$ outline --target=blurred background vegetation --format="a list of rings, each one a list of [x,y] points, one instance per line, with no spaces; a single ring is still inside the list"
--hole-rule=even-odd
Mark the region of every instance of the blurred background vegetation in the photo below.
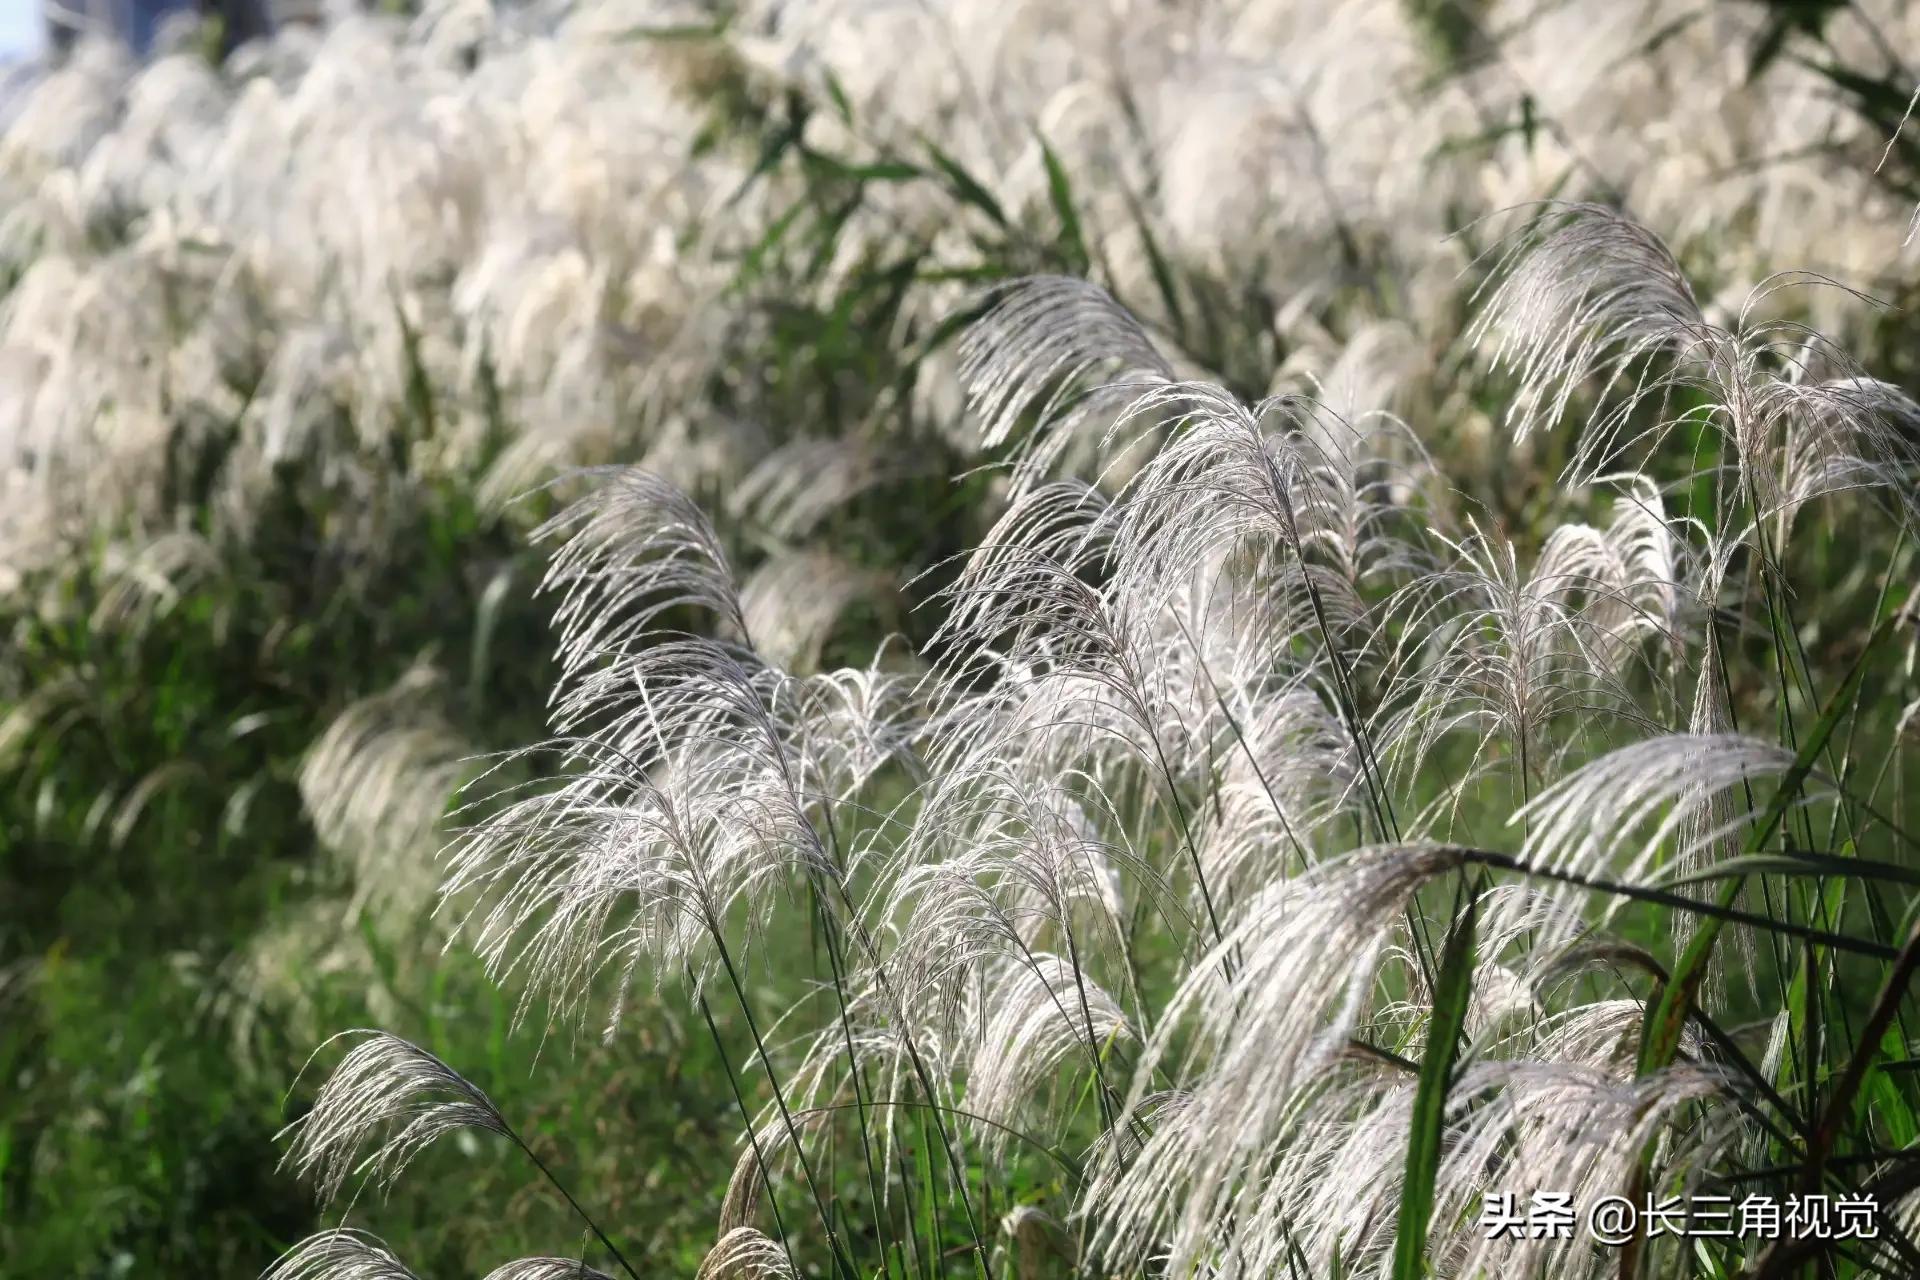
[[[946,558],[979,538],[995,515],[994,443],[968,439],[948,388],[954,343],[993,282],[1042,271],[1100,279],[1193,366],[1252,396],[1327,362],[1371,323],[1406,321],[1425,362],[1398,405],[1455,482],[1524,541],[1565,442],[1503,443],[1500,382],[1457,354],[1490,206],[1560,193],[1630,204],[1642,195],[1518,69],[1525,28],[1492,0],[1404,0],[1366,8],[1400,33],[1402,110],[1469,103],[1425,164],[1525,174],[1524,186],[1432,180],[1433,221],[1412,230],[1337,198],[1301,226],[1249,208],[1226,249],[1201,243],[1176,201],[1214,198],[1173,164],[1091,172],[1045,133],[1070,112],[971,107],[888,116],[838,73],[888,53],[881,40],[835,62],[827,27],[771,70],[759,52],[772,20],[719,6],[577,14],[452,6],[366,18],[351,40],[303,30],[215,59],[219,39],[163,39],[148,70],[85,44],[10,92],[2,230],[10,344],[37,337],[116,361],[162,363],[216,320],[227,333],[204,394],[159,390],[132,461],[102,433],[131,432],[121,386],[82,404],[71,457],[45,435],[46,399],[11,394],[0,601],[0,1273],[15,1276],[251,1276],[323,1220],[308,1192],[277,1171],[277,1130],[311,1097],[310,1055],[336,1030],[377,1025],[413,1039],[469,1073],[649,1265],[692,1273],[737,1154],[738,1121],[711,1038],[668,1003],[628,1008],[616,1036],[551,1032],[447,937],[424,882],[462,761],[540,739],[552,675],[541,547],[528,538],[556,495],[504,501],[574,464],[632,460],[670,468],[715,513],[743,571],[830,554],[833,606],[788,641],[796,662],[827,667],[899,632],[910,653],[939,623],[926,609]],[[390,94],[430,96],[542,42],[588,60],[590,85],[639,76],[676,104],[663,127],[676,154],[647,202],[611,185],[606,204],[631,250],[602,287],[496,328],[456,305],[463,243],[406,279],[362,263],[342,382],[286,380],[299,325],[281,314],[227,316],[248,260],[230,243],[209,248],[141,174],[204,154],[167,137],[172,126],[243,142],[254,80],[290,96],[372,45],[413,70]],[[1622,55],[1656,69],[1687,40],[1733,51],[1692,64],[1698,95],[1753,94],[1783,75],[1830,110],[1793,156],[1760,145],[1730,163],[1859,178],[1893,243],[1920,194],[1920,132],[1901,128],[1917,79],[1875,10],[1838,0],[1658,5]],[[577,1222],[495,1144],[469,1139],[437,1148],[378,1211],[381,1234],[424,1273],[459,1275],[577,1238]],[[1847,308],[1850,347],[1878,374],[1917,388],[1911,258],[1846,276],[1893,306]],[[1661,226],[1699,278],[1735,286],[1801,262],[1748,257],[1774,209],[1765,190],[1707,227]],[[307,768],[329,738],[368,725],[394,755],[443,785],[398,798],[329,795]],[[593,361],[620,394],[550,405],[540,392],[567,377],[566,357],[504,370],[545,325],[574,326],[584,305]],[[654,332],[636,285],[659,233],[674,263],[697,260],[702,311],[670,310]],[[60,331],[42,295],[53,259],[140,333],[82,317]],[[1220,196],[1312,180],[1233,140]],[[1437,243],[1458,232],[1444,288],[1417,297],[1406,242]],[[807,994],[777,956],[796,939],[773,939],[750,973],[776,1009]],[[292,397],[305,434],[261,455],[262,407]],[[1849,560],[1838,535],[1805,551],[1817,573],[1844,577]],[[1128,107],[1127,53],[1092,52]],[[1247,34],[1236,60],[1286,59],[1291,47]],[[556,418],[592,439],[531,454]],[[1304,131],[1338,153],[1346,122],[1333,113]],[[693,211],[669,212],[653,194],[710,189]],[[1312,258],[1311,282],[1299,286],[1268,252]],[[1816,645],[1853,642],[1839,617],[1815,621]],[[1835,249],[1846,228],[1812,226],[1801,243]],[[370,240],[434,234],[374,220]],[[971,140],[996,128],[1012,140],[1000,154]],[[359,201],[389,198],[371,169]],[[239,162],[241,182],[281,180]]]

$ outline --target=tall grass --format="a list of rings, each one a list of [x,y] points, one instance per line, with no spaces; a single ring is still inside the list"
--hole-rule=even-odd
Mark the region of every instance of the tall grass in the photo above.
[[[310,1174],[427,1273],[541,1248],[514,1276],[706,1268],[709,1274],[1394,1273],[1907,1269],[1907,762],[1911,325],[1825,277],[1904,301],[1913,15],[1900,5],[1022,4],[594,4],[345,15],[211,61],[192,38],[145,66],[98,46],[22,78],[0,139],[0,551],[1,1011],[0,1252],[28,1270],[252,1273],[316,1223],[291,1175]],[[1480,1194],[1751,1189],[1879,1194],[1882,1239],[1807,1253],[1478,1239]],[[284,1275],[399,1274],[356,1226],[287,1252]],[[268,1134],[291,1081],[292,1147],[278,1175]]]
[[[1149,336],[1094,285],[1045,277],[1003,288],[967,339],[962,370],[1002,432],[1023,432],[1006,512],[953,576],[927,663],[794,675],[757,649],[725,551],[700,510],[652,475],[616,471],[553,523],[560,666],[546,751],[566,762],[550,784],[498,794],[450,851],[444,901],[490,968],[581,1019],[640,982],[741,1014],[728,1077],[742,1109],[743,1164],[717,1213],[706,1273],[875,1275],[1084,1269],[1091,1274],[1566,1275],[1897,1274],[1910,1266],[1912,1088],[1900,1020],[1915,964],[1904,741],[1875,700],[1904,697],[1915,404],[1800,325],[1766,318],[1771,281],[1731,326],[1710,322],[1664,244],[1616,211],[1554,206],[1503,242],[1480,314],[1490,365],[1508,378],[1513,427],[1574,437],[1536,543],[1484,528],[1400,421],[1287,393],[1248,404],[1213,382],[1176,378]],[[289,1158],[336,1192],[349,1169],[386,1182],[445,1131],[514,1131],[476,1086],[400,1039],[362,1039],[294,1128]],[[1874,1238],[1695,1241],[1650,1231],[1609,1250],[1584,1235],[1489,1238],[1478,1217],[1487,1195],[1694,1196],[1756,1191],[1874,1197]],[[779,934],[811,936],[817,992],[789,1009],[763,1007],[752,979]],[[1845,536],[1860,550],[1862,572],[1839,590],[1808,581],[1810,543]],[[610,1224],[581,1209],[595,1265],[625,1267]],[[1059,472],[1066,434],[1089,441],[1094,481]],[[1135,373],[1076,393],[1077,374],[1109,365]],[[1812,600],[1848,628],[1813,634],[1802,620]],[[282,1263],[286,1275],[307,1272],[327,1236]]]

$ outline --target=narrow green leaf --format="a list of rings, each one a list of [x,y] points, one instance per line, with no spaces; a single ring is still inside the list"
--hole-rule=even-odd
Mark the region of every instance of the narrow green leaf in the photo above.
[[[1138,197],[1128,189],[1127,198],[1157,288],[1177,338],[1184,341],[1185,329],[1185,318],[1173,272],[1152,231],[1148,214]]]
[[[407,372],[405,390],[406,405],[419,429],[419,438],[426,439],[435,435],[436,408],[432,384],[424,366],[419,335],[408,318],[398,285],[390,285],[390,294],[399,332]],[[405,433],[395,441],[396,462],[405,470]]]
[[[779,164],[789,150],[795,149],[799,144],[805,128],[806,110],[796,105],[787,120],[769,132],[762,142],[755,164],[725,201],[723,208],[732,209],[749,192],[756,183]]]
[[[644,25],[622,31],[613,37],[616,42],[649,43],[673,43],[694,42],[715,39],[725,34],[727,23],[723,20],[715,22]]]
[[[1662,984],[1657,1000],[1650,1002],[1644,1018],[1636,1075],[1645,1075],[1670,1065],[1678,1048],[1692,1003],[1725,920],[1710,915],[1695,933],[1666,983]],[[1889,627],[1884,619],[1876,628],[1846,678],[1803,743],[1748,841],[1745,856],[1757,856],[1762,852],[1797,799],[1818,758],[1851,706],[1865,673],[1867,658]],[[1744,882],[1744,876],[1729,880],[1718,898],[1721,908],[1731,910]]]
[[[998,200],[955,159],[936,144],[927,142],[930,157],[945,177],[957,196],[980,210],[999,226],[1006,227],[1010,223]]]
[[[807,165],[822,175],[860,182],[903,182],[928,177],[927,170],[908,161],[891,158],[859,163],[855,163],[802,144],[801,151]]]
[[[836,111],[844,123],[852,124],[854,114],[850,99],[841,81],[830,68],[825,73],[825,86]]]
[[[1793,851],[1736,856],[1695,872],[1662,880],[1660,886],[1669,888],[1752,874],[1768,874],[1821,878],[1832,877],[1893,882],[1920,885],[1920,869],[1882,861],[1823,853]]]
[[[1087,245],[1076,209],[1069,179],[1057,156],[1043,137],[1036,133],[1047,173],[1050,199],[1060,223],[1063,248],[1069,264],[1074,272],[1084,274],[1090,261]]]
[[[1441,1152],[1447,1094],[1458,1055],[1460,1038],[1471,996],[1471,981],[1475,960],[1476,890],[1455,920],[1443,950],[1425,1055],[1422,1060],[1414,1099],[1406,1168],[1396,1235],[1393,1280],[1421,1280],[1426,1273],[1425,1247],[1433,1210]]]
[[[750,283],[760,274],[767,256],[787,235],[809,202],[803,199],[796,202],[779,216],[742,258],[733,281],[736,288]]]

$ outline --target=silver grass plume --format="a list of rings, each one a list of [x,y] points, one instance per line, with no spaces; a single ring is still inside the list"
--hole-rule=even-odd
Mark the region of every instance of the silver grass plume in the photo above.
[[[280,1258],[264,1274],[261,1280],[421,1280],[418,1276],[394,1256],[375,1238],[361,1231],[343,1228],[323,1232],[307,1237]]]
[[[1197,569],[1216,565],[1230,554],[1266,550],[1276,559],[1271,574],[1281,590],[1315,544],[1330,537],[1336,551],[1346,548],[1339,530],[1323,534],[1314,515],[1323,509],[1313,465],[1318,444],[1304,428],[1324,411],[1309,401],[1287,396],[1248,406],[1214,384],[1182,383],[1146,393],[1128,405],[1122,424],[1141,418],[1168,423],[1166,442],[1130,481],[1116,510],[1115,555],[1119,581],[1149,609],[1161,608],[1190,585]],[[1331,608],[1342,621],[1350,621],[1359,610],[1349,591],[1340,589]]]
[[[1041,953],[1007,960],[985,968],[978,982],[967,985],[964,1043],[972,1047],[965,1069],[965,1102],[969,1112],[995,1124],[981,1126],[979,1138],[987,1154],[1003,1153],[1010,1138],[1007,1131],[1023,1120],[1030,1104],[1043,1097],[1043,1085],[1071,1055],[1098,1062],[1115,1042],[1133,1039],[1135,1033],[1119,1003],[1065,958]]]
[[[737,1227],[725,1234],[705,1255],[696,1274],[696,1280],[793,1280],[796,1274],[785,1252],[779,1244],[751,1227]]]
[[[765,1187],[790,1174],[799,1163],[797,1145],[805,1135],[822,1127],[832,1117],[829,1112],[815,1109],[795,1112],[790,1127],[785,1117],[774,1115],[765,1117],[748,1132],[734,1165],[718,1212],[717,1233],[722,1240],[741,1228],[754,1228],[759,1209],[766,1204]]]
[[[1459,732],[1475,745],[1472,760],[1453,789],[1459,795],[1478,772],[1492,765],[1497,743],[1511,744],[1519,793],[1529,794],[1535,779],[1558,774],[1560,757],[1578,747],[1584,732],[1614,718],[1637,719],[1637,700],[1619,672],[1644,632],[1675,639],[1659,609],[1669,606],[1675,583],[1647,575],[1669,572],[1664,538],[1629,519],[1604,532],[1569,523],[1554,530],[1532,568],[1523,568],[1514,545],[1489,537],[1470,524],[1471,536],[1451,547],[1453,557],[1400,589],[1389,610],[1404,620],[1392,667],[1401,672],[1394,695],[1400,704],[1386,717],[1382,732],[1395,778],[1417,776],[1440,740]]]
[[[483,1280],[614,1280],[610,1276],[578,1260],[558,1257],[530,1257],[507,1262],[487,1273]]]
[[[1162,1123],[1148,1136],[1138,1154],[1089,1199],[1098,1250],[1144,1265],[1141,1249],[1164,1249],[1167,1264],[1181,1271],[1217,1254],[1219,1223],[1243,1217],[1291,1123],[1300,1088],[1341,1058],[1378,980],[1377,967],[1420,886],[1463,865],[1461,852],[1438,846],[1403,846],[1358,850],[1273,885],[1241,904],[1216,954],[1237,957],[1228,973],[1217,963],[1198,963],[1184,976],[1136,1070],[1130,1105],[1139,1106],[1157,1069],[1170,1070],[1187,1085],[1176,1123]],[[1169,1061],[1184,1040],[1177,1064]]]
[[[765,454],[737,484],[728,497],[728,509],[737,516],[747,516],[782,541],[807,536],[826,517],[856,497],[890,481],[915,474],[923,467],[912,455],[860,439],[804,437],[782,445]]]
[[[561,633],[562,688],[574,685],[605,657],[625,655],[650,637],[661,614],[683,605],[705,609],[738,637],[746,636],[744,617],[723,547],[706,515],[676,488],[649,473],[628,469],[612,469],[590,474],[594,487],[535,532],[537,540],[566,540],[547,571],[542,587],[562,595],[554,620]]]
[[[818,668],[821,653],[836,623],[848,608],[864,599],[884,603],[893,588],[890,577],[882,572],[856,565],[822,550],[799,550],[772,555],[752,572],[739,593],[742,621],[761,655],[774,665],[790,671],[803,672]]]
[[[1734,1104],[1736,1083],[1728,1073],[1714,1067],[1683,1065],[1624,1082],[1589,1067],[1546,1061],[1513,1063],[1483,1062],[1468,1066],[1448,1096],[1449,1145],[1440,1172],[1440,1198],[1434,1221],[1462,1224],[1432,1250],[1449,1274],[1473,1275],[1508,1269],[1595,1278],[1614,1274],[1618,1262],[1581,1239],[1490,1239],[1473,1224],[1485,1192],[1496,1189],[1529,1196],[1535,1191],[1571,1191],[1573,1204],[1590,1204],[1627,1186],[1644,1151],[1654,1153],[1649,1185],[1668,1195],[1697,1195],[1710,1168],[1747,1136],[1749,1123]],[[1688,1244],[1682,1239],[1654,1236],[1647,1244],[1656,1267]]]
[[[1536,224],[1507,242],[1495,267],[1496,286],[1469,336],[1497,335],[1491,358],[1495,367],[1510,369],[1521,384],[1507,414],[1508,424],[1522,439],[1531,429],[1555,425],[1566,415],[1576,391],[1591,378],[1618,379],[1652,355],[1687,353],[1706,335],[1707,326],[1689,281],[1660,239],[1627,217],[1599,204],[1549,205]]]
[[[552,714],[559,737],[542,750],[568,765],[558,782],[506,795],[451,850],[445,896],[459,903],[469,936],[493,974],[516,973],[572,1011],[603,973],[623,987],[645,970],[656,979],[688,967],[703,972],[725,953],[727,928],[741,920],[750,938],[768,922],[776,893],[812,879],[830,887],[844,871],[814,825],[814,815],[851,794],[886,760],[906,757],[913,703],[904,680],[872,668],[798,679],[766,665],[742,644],[675,636],[656,625],[662,612],[685,604],[705,607],[744,640],[749,626],[713,528],[683,494],[644,472],[610,472],[602,485],[545,526],[549,535],[572,532],[549,577],[565,591],[560,614],[568,683]]]
[[[1920,462],[1911,427],[1920,414],[1905,393],[1861,374],[1839,348],[1802,324],[1762,318],[1762,311],[1788,290],[1840,285],[1810,272],[1779,272],[1757,285],[1726,324],[1710,322],[1671,252],[1657,236],[1629,218],[1599,205],[1550,206],[1533,229],[1509,240],[1494,269],[1495,285],[1469,337],[1499,336],[1491,354],[1495,369],[1510,369],[1521,383],[1507,420],[1517,435],[1561,421],[1584,384],[1628,385],[1628,393],[1610,407],[1603,394],[1585,424],[1569,473],[1589,480],[1630,449],[1645,450],[1696,414],[1731,443],[1750,523],[1777,522],[1774,539],[1783,540],[1793,511],[1816,495],[1860,490],[1891,496],[1896,519],[1912,518],[1911,478]],[[1708,404],[1675,417],[1667,407],[1683,388],[1704,393]],[[1639,421],[1645,405],[1655,409],[1651,426]]]
[[[1031,413],[1039,427],[1018,449],[1020,477],[1015,491],[1050,473],[1083,424],[1172,379],[1173,369],[1131,315],[1095,284],[1071,277],[1041,276],[1016,282],[994,295],[991,309],[963,340],[959,375],[981,426],[981,445],[992,449],[1013,440],[1023,417]]]
[[[205,538],[189,530],[178,530],[156,536],[134,547],[112,548],[104,565],[110,585],[102,592],[89,624],[100,629],[125,629],[136,633],[171,610],[191,587],[217,575],[223,566],[218,552]]]
[[[1519,860],[1529,868],[1563,877],[1563,882],[1541,888],[1565,904],[1582,895],[1577,881],[1602,881],[1634,886],[1681,879],[1699,869],[1707,854],[1753,818],[1746,807],[1726,804],[1731,793],[1784,776],[1794,763],[1794,753],[1780,745],[1738,735],[1667,734],[1629,743],[1573,771],[1534,797],[1512,820],[1527,829]],[[1821,784],[1817,773],[1794,803],[1802,806],[1817,798]],[[1603,920],[1619,908],[1620,900],[1609,898]]]
[[[309,1112],[286,1128],[294,1138],[280,1165],[313,1182],[322,1201],[335,1200],[349,1179],[362,1175],[381,1186],[389,1185],[424,1148],[446,1133],[475,1129],[510,1136],[510,1127],[485,1094],[433,1054],[393,1035],[376,1032],[346,1032],[337,1037],[363,1035],[332,1072]]]
[[[558,1014],[580,1009],[596,978],[608,974],[623,985],[643,971],[667,977],[690,965],[705,970],[713,961],[712,946],[738,907],[750,932],[765,926],[775,894],[818,864],[820,851],[781,792],[761,790],[762,779],[733,775],[746,791],[703,786],[702,774],[724,775],[735,767],[724,755],[690,754],[675,763],[659,786],[630,779],[624,754],[585,747],[580,752],[589,767],[557,790],[514,799],[461,838],[450,854],[446,895],[451,902],[472,894],[477,901],[464,915],[462,930],[497,979],[515,975],[527,982],[528,1002],[536,992],[550,997]]]

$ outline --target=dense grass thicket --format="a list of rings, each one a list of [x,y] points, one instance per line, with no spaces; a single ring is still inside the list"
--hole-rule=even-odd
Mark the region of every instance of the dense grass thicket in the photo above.
[[[1895,0],[840,0],[447,2],[405,12],[349,8],[218,57],[219,33],[177,26],[145,63],[98,43],[7,81],[0,127],[0,1276],[576,1277],[1851,1277],[1920,1275],[1920,875],[1917,488],[1920,10]],[[1870,1233],[1488,1237],[1482,1208],[1497,1195],[1848,1202]]]

